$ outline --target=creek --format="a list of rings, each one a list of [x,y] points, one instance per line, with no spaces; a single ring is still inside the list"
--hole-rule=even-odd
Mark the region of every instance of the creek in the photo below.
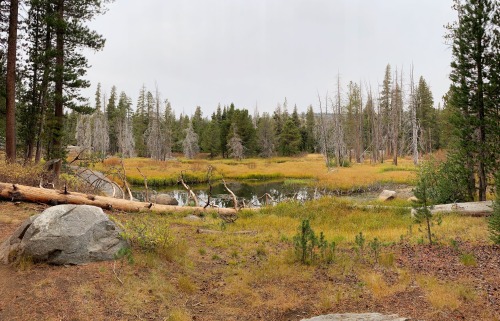
[[[240,204],[244,203],[246,207],[259,207],[268,204],[276,204],[286,200],[294,200],[303,201],[315,199],[329,195],[346,197],[360,199],[371,199],[376,197],[377,192],[354,189],[352,191],[342,192],[315,188],[308,184],[307,181],[295,180],[271,181],[257,181],[237,181],[227,182],[228,187],[232,190],[237,197]],[[234,207],[234,203],[232,197],[225,188],[222,183],[217,182],[212,185],[210,204],[220,207]],[[156,194],[167,194],[177,199],[179,206],[185,206],[188,202],[188,192],[180,185],[149,190],[149,195]],[[201,206],[205,206],[209,195],[209,186],[206,184],[192,185],[190,187],[197,197]],[[145,199],[145,190],[143,186],[132,186],[133,196],[141,201]]]

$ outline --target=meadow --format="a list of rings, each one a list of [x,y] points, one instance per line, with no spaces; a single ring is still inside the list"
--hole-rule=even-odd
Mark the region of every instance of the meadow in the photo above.
[[[391,160],[381,164],[370,164],[368,160],[361,164],[354,163],[349,167],[332,167],[328,170],[323,156],[318,154],[310,154],[300,157],[276,157],[267,159],[257,158],[244,159],[240,161],[229,159],[197,159],[191,160],[180,157],[173,160],[160,161],[144,158],[132,158],[124,159],[123,162],[128,182],[135,185],[143,185],[143,175],[147,177],[149,186],[167,186],[176,184],[182,172],[187,183],[207,183],[207,167],[213,168],[212,181],[223,178],[233,180],[264,180],[289,179],[306,180],[315,187],[333,190],[342,190],[365,189],[375,185],[386,184],[400,184],[411,185],[415,177],[416,169],[410,159],[401,159],[398,166],[393,166]],[[105,172],[111,172],[121,168],[120,159],[116,158],[108,158],[102,162],[94,163],[94,169]]]
[[[321,314],[355,312],[379,312],[423,320],[500,320],[500,248],[491,244],[488,237],[487,218],[448,214],[431,226],[435,244],[428,244],[424,228],[410,216],[411,203],[404,196],[388,202],[371,199],[362,202],[342,197],[324,197],[317,200],[302,202],[292,200],[257,210],[241,210],[235,223],[226,223],[216,213],[204,215],[186,208],[184,212],[153,214],[124,213],[116,211],[107,213],[123,228],[123,236],[129,240],[131,247],[119,253],[115,262],[96,263],[81,267],[58,268],[22,262],[13,272],[0,267],[0,276],[8,273],[11,277],[0,278],[0,284],[12,297],[23,297],[22,311],[3,306],[0,316],[33,315],[42,310],[47,318],[54,319],[69,313],[76,319],[84,319],[91,314],[96,319],[136,320],[141,319],[178,321],[199,320],[299,320]],[[142,185],[142,177],[137,168],[152,181],[168,184],[175,182],[181,172],[190,173],[203,182],[208,165],[228,179],[284,179],[304,182],[330,189],[349,190],[390,185],[411,185],[417,171],[409,159],[402,159],[397,167],[388,162],[374,165],[366,163],[327,170],[320,154],[294,158],[248,159],[243,161],[198,159],[161,162],[137,158],[123,160],[128,180]],[[16,227],[23,218],[35,213],[31,205],[0,203],[0,238]],[[94,168],[105,172],[122,166],[118,159],[111,158],[96,164]],[[305,220],[313,231],[308,234],[308,240],[314,239],[315,245],[301,245]],[[308,260],[302,260],[303,248],[307,251]],[[64,280],[64,287],[60,287],[59,280]]]

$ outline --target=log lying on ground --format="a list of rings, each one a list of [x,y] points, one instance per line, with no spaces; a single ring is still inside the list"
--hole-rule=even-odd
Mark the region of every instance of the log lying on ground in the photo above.
[[[224,215],[232,215],[236,214],[236,210],[231,208],[213,208],[193,207],[187,207],[168,205],[163,205],[144,202],[140,202],[101,196],[90,195],[81,193],[60,191],[56,190],[39,188],[21,185],[5,183],[0,182],[0,198],[12,201],[22,201],[38,203],[44,203],[52,205],[63,204],[93,205],[105,209],[112,210],[116,210],[128,212],[165,212],[196,211],[197,213],[208,212],[215,212]]]
[[[468,216],[474,216],[478,217],[491,215],[493,211],[493,201],[483,201],[481,202],[471,202],[459,203],[445,204],[435,205],[429,208],[432,214],[441,213],[456,213]],[[415,209],[412,209],[412,216],[416,215],[415,214]]]

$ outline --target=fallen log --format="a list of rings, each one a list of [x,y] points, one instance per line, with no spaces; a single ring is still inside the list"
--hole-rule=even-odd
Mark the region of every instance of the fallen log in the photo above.
[[[0,198],[12,201],[23,201],[37,203],[43,203],[51,205],[63,204],[92,205],[109,210],[116,210],[128,212],[176,212],[183,211],[210,212],[215,212],[224,215],[236,215],[236,210],[231,208],[219,208],[187,207],[168,205],[163,205],[144,202],[133,201],[102,196],[91,195],[75,192],[61,191],[0,182]]]
[[[223,233],[235,235],[256,235],[257,233],[257,231],[253,231],[247,230],[242,231],[226,232],[215,230],[206,229],[198,228],[196,231],[196,233],[201,234],[223,234]]]
[[[482,201],[480,202],[472,202],[456,203],[435,205],[429,207],[431,214],[442,213],[456,213],[467,216],[479,217],[488,216],[493,212],[493,201]],[[412,209],[411,214],[413,217],[417,211],[414,209]]]

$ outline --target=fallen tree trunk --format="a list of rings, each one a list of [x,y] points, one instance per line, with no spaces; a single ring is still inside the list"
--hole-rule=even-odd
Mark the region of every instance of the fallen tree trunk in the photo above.
[[[90,195],[81,193],[60,191],[56,190],[39,188],[21,185],[5,183],[0,182],[0,198],[12,201],[22,201],[38,203],[44,203],[52,205],[65,204],[91,205],[110,210],[116,210],[128,212],[174,212],[185,211],[208,212],[215,212],[224,215],[234,215],[237,213],[235,209],[229,208],[213,208],[193,207],[187,207],[155,204],[151,203],[132,201],[101,196]]]
[[[443,204],[431,206],[429,207],[431,214],[442,213],[457,213],[462,215],[478,217],[487,216],[491,215],[493,211],[493,201],[482,201],[480,202],[471,202],[459,203]],[[417,210],[412,209],[411,215],[414,216]]]

